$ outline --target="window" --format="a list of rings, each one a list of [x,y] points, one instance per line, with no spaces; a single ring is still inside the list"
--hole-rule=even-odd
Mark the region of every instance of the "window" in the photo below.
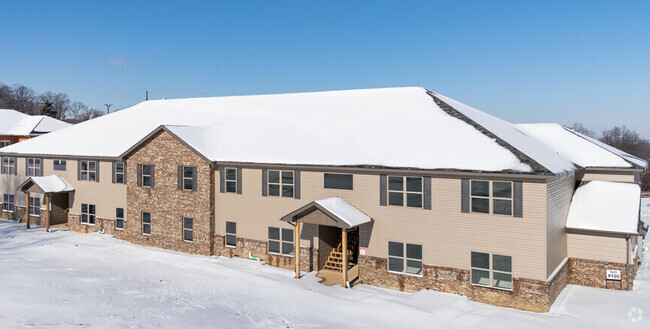
[[[268,170],[268,195],[273,196],[294,197],[294,171]]]
[[[228,193],[237,193],[237,169],[235,168],[225,168],[225,191]]]
[[[294,254],[294,229],[282,229],[275,227],[268,227],[268,252],[271,253],[281,254],[290,256]]]
[[[473,285],[478,285],[503,289],[512,290],[512,261],[511,256],[495,255],[497,254],[491,255],[487,253],[471,252],[471,281]]]
[[[471,211],[475,213],[489,213],[507,215],[512,215],[512,182],[496,182],[472,180],[471,183]]]
[[[96,161],[79,161],[80,166],[79,171],[80,169],[80,180],[91,181],[96,181],[97,179],[97,165]]]
[[[3,197],[3,211],[9,212],[13,212],[14,210],[14,195],[10,194],[4,194]]]
[[[225,242],[226,246],[235,247],[236,247],[236,223],[234,222],[226,222],[226,237]]]
[[[116,208],[116,229],[121,230],[123,230],[124,226],[124,209],[122,208]]]
[[[124,162],[115,162],[114,167],[114,183],[123,184],[124,184],[125,180],[124,181],[125,175],[125,166]]]
[[[17,174],[16,169],[16,158],[14,157],[3,157],[2,160],[2,173],[4,174],[15,175]]]
[[[423,268],[422,259],[422,245],[388,241],[388,270],[391,272],[402,273],[414,275],[422,275]]]
[[[85,204],[81,204],[81,223],[85,224],[94,225],[95,223],[95,214],[96,212],[95,205]]]
[[[421,177],[388,176],[388,201],[389,205],[402,206],[406,205],[408,207],[422,208],[423,192],[423,181]]]
[[[36,197],[30,197],[29,199],[30,205],[29,213],[33,216],[40,216],[40,198]]]
[[[148,212],[142,212],[142,234],[145,235],[150,235],[151,233],[151,214]]]
[[[353,174],[338,174],[324,173],[324,188],[334,189],[353,190]]]
[[[142,186],[153,187],[154,173],[154,166],[152,165],[142,165],[141,178]]]
[[[42,160],[38,158],[27,158],[27,176],[42,176],[41,169],[41,162]]]
[[[189,242],[193,241],[193,218],[184,217],[183,220],[183,240]]]
[[[66,160],[53,160],[53,170],[58,171],[66,171]]]
[[[188,167],[184,166],[183,169],[183,189],[186,190],[194,190],[195,188],[195,177],[196,167]]]
[[[0,140],[0,148],[7,146],[11,144],[11,141],[9,140]]]

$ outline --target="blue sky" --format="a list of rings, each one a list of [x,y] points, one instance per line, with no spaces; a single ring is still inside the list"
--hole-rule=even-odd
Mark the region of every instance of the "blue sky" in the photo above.
[[[24,84],[40,92],[49,91],[66,92],[71,98],[101,109],[104,103],[114,103],[112,109],[123,108],[143,101],[147,89],[151,99],[294,92],[402,86],[423,86],[512,122],[556,122],[564,124],[579,122],[596,131],[624,124],[650,139],[650,1],[228,1],[0,1],[0,82],[7,84]]]

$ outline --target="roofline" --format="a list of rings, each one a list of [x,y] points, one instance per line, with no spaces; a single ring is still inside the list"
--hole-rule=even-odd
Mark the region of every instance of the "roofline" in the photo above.
[[[634,163],[615,153],[591,141],[575,131],[574,130],[564,126],[565,125],[561,125],[561,127],[578,137],[579,137],[592,144],[616,156],[620,158],[624,161],[630,164],[634,168],[640,169],[644,172],[647,168],[647,164],[646,167],[642,167]],[[639,157],[635,156],[617,148],[607,144],[609,146],[613,148],[618,150],[645,162],[648,163],[648,161]],[[605,144],[607,143],[602,142],[601,143]]]
[[[550,173],[554,175],[554,173],[526,154],[501,138],[497,135],[448,104],[439,98],[432,92],[425,88],[427,94],[432,97],[434,101],[443,111],[452,116],[458,118],[472,126],[480,132],[490,138],[493,138],[501,146],[505,148],[512,153],[522,162],[531,166],[534,172]]]
[[[601,230],[597,230],[577,228],[570,228],[566,227],[566,233],[571,234],[581,234],[598,236],[615,237],[622,237],[637,236],[642,235],[638,232],[634,233],[620,232],[615,231]]]
[[[606,172],[622,172],[620,173],[627,172],[642,172],[645,170],[644,169],[637,167],[628,168],[612,167],[608,167],[595,166],[591,167],[585,167],[582,169],[587,170]]]
[[[305,205],[293,211],[288,214],[281,217],[280,220],[290,223],[294,223],[294,217],[297,217],[303,214],[311,213],[310,209],[315,208],[321,211],[338,223],[339,223],[343,226],[340,228],[350,229],[365,224],[365,223],[358,225],[354,226],[350,225],[338,216],[334,214],[321,205],[316,201],[311,201]],[[362,213],[370,218],[370,222],[374,222],[374,219],[352,205],[350,205]],[[299,221],[298,217],[295,221]],[[344,200],[344,202],[348,202]]]
[[[149,142],[150,138],[151,139],[159,133],[164,131],[168,133],[199,156],[203,159],[209,164],[215,163],[203,154],[190,145],[185,141],[177,135],[175,134],[164,125],[160,125],[128,149],[118,156],[118,159],[122,160],[128,157],[133,153],[139,148]]]

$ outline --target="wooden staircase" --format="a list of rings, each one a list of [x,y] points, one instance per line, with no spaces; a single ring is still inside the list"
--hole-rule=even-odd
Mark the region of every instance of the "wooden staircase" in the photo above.
[[[328,270],[337,272],[341,273],[343,268],[343,258],[342,243],[340,239],[339,240],[336,247],[331,251],[325,264],[323,267],[323,270]],[[348,248],[347,252],[348,262],[348,269],[355,265],[354,263],[350,262],[350,258],[353,256],[355,248],[358,248],[358,237],[355,235],[348,235]]]

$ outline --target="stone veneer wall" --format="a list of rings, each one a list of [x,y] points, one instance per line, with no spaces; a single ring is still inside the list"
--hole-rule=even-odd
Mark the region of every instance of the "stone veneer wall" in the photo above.
[[[10,220],[14,220],[18,219],[19,222],[26,223],[26,206],[14,206],[14,212],[7,212],[0,210],[0,218]],[[40,225],[45,226],[45,210],[41,209],[39,211],[39,216],[30,215],[30,225]]]
[[[365,256],[359,256],[360,276],[360,282],[404,291],[416,291],[424,289],[428,289],[467,296],[472,300],[493,305],[502,306],[537,312],[547,312],[560,291],[567,285],[568,266],[564,266],[556,276],[553,281],[549,283],[541,281],[517,278],[513,278],[513,291],[471,285],[469,271],[457,269],[427,265],[423,265],[423,277],[391,273],[387,271],[387,259]]]
[[[127,159],[127,211],[124,229],[115,236],[134,243],[191,253],[206,255],[212,255],[214,224],[213,192],[214,172],[206,161],[170,134],[164,131],[155,135],[145,144],[138,149]],[[197,167],[197,191],[177,190],[178,172],[176,168],[180,165]],[[154,164],[154,188],[137,186],[137,164]],[[183,240],[183,217],[193,217],[193,242],[187,242]],[[142,212],[151,212],[151,235],[142,235]]]
[[[629,271],[629,288],[627,282],[626,264],[624,264],[582,259],[572,258],[569,261],[569,283],[580,285],[600,288],[622,290],[633,290],[633,285],[637,270],[636,262],[628,265]],[[621,281],[606,280],[606,269],[621,270]]]

